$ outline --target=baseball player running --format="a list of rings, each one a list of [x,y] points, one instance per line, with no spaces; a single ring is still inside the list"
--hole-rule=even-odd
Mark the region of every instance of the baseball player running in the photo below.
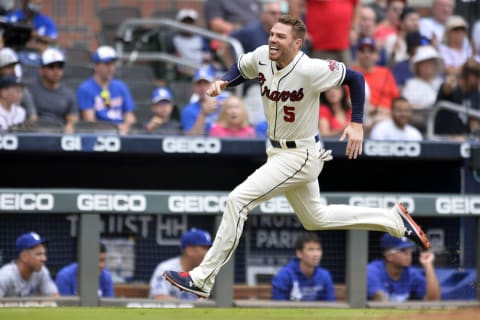
[[[347,139],[346,154],[349,159],[356,159],[362,152],[363,133],[364,79],[361,74],[348,68],[342,63],[330,60],[311,59],[301,51],[306,31],[304,23],[299,19],[286,15],[281,17],[271,30],[268,45],[261,46],[252,52],[242,55],[220,80],[213,82],[207,92],[211,96],[217,96],[226,87],[234,86],[248,79],[259,79],[264,110],[268,125],[268,134],[271,146],[267,150],[267,161],[229,194],[224,213],[213,244],[200,265],[189,272],[165,271],[164,276],[172,285],[201,297],[208,298],[220,269],[232,256],[238,244],[248,212],[255,207],[273,197],[284,194],[306,230],[343,229],[363,229],[387,232],[396,237],[406,236],[426,251],[430,246],[427,237],[402,205],[398,204],[390,209],[361,207],[342,205],[321,205],[318,177],[325,162],[332,159],[331,150],[319,149],[318,121],[319,95],[332,86],[349,85],[351,93],[352,111],[351,124],[344,130],[341,140]]]

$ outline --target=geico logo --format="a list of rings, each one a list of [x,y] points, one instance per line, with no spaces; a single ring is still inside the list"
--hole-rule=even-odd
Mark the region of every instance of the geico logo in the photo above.
[[[386,142],[370,141],[366,141],[365,144],[365,154],[371,156],[398,156],[416,157],[420,156],[421,152],[421,147],[420,143],[416,142]]]
[[[2,193],[0,196],[0,209],[5,211],[10,210],[17,211],[15,210],[30,211],[46,211],[54,209],[54,196],[51,194],[44,194],[22,193]]]
[[[170,196],[168,199],[168,207],[171,212],[199,212],[216,213],[221,212],[224,210],[227,199],[227,196]]]
[[[480,214],[480,197],[458,197],[454,196],[452,197],[438,197],[435,202],[435,206],[436,210],[439,214],[472,214],[476,215]]]
[[[18,139],[16,136],[10,135],[3,135],[5,136],[0,136],[0,150],[17,150],[18,146]]]
[[[466,159],[470,158],[471,152],[471,147],[470,143],[466,142],[465,142],[460,145],[460,153],[461,157],[466,158]]]
[[[104,211],[133,212],[142,212],[146,210],[146,199],[144,195],[108,194],[79,194],[77,197],[77,208],[81,211]]]
[[[280,197],[276,198],[273,198],[268,201],[261,204],[260,207],[261,212],[268,213],[290,213],[294,212],[286,198]]]
[[[62,136],[61,141],[61,149],[64,151],[81,151],[82,147],[81,146],[81,137],[77,136]]]
[[[162,144],[163,151],[167,153],[204,153],[217,154],[221,152],[221,142],[219,139],[213,138],[167,138],[169,137],[163,139]]]
[[[101,136],[97,137],[96,142],[94,146],[93,151],[100,152],[116,152],[120,151],[121,147],[121,142],[119,138],[114,136]]]
[[[354,196],[349,198],[349,204],[355,206],[362,206],[378,208],[389,208],[393,207],[397,203],[401,202],[406,208],[411,213],[415,211],[415,202],[413,198],[409,196],[398,196],[400,197],[392,196]]]

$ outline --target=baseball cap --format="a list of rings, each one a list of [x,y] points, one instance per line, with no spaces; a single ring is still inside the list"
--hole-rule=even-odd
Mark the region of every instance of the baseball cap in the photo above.
[[[198,69],[195,73],[193,77],[193,82],[197,82],[201,80],[205,80],[211,82],[215,80],[215,74],[214,70],[210,67],[209,66],[205,66]]]
[[[182,250],[186,248],[188,246],[211,246],[212,243],[210,233],[204,230],[200,229],[192,228],[184,233],[181,238],[181,245],[180,245]]]
[[[371,37],[361,37],[357,42],[357,47],[359,48],[367,46],[372,48],[375,49],[375,40]]]
[[[58,49],[54,48],[48,48],[48,49],[44,51],[41,57],[41,62],[42,66],[45,66],[53,63],[60,62],[65,62],[65,58],[63,53]]]
[[[94,52],[93,57],[93,62],[96,63],[106,63],[112,61],[114,61],[118,59],[116,52],[112,47],[108,46],[101,46]]]
[[[39,234],[35,232],[31,232],[23,234],[16,239],[16,249],[17,253],[19,253],[23,250],[30,249],[40,244],[43,244],[47,242],[47,240],[43,238],[41,238]]]
[[[412,64],[416,64],[416,63],[432,59],[441,59],[441,57],[438,52],[434,47],[430,45],[425,45],[427,46],[419,46],[415,54],[412,59]]]
[[[381,247],[383,251],[394,249],[414,248],[416,245],[405,237],[400,237],[402,238],[395,237],[387,233],[386,233],[382,236],[381,241]]]
[[[14,64],[18,64],[19,62],[18,57],[14,50],[10,49],[12,48],[5,47],[1,49],[0,50],[0,68],[3,67]]]
[[[164,87],[160,87],[156,89],[155,89],[152,94],[152,104],[155,104],[161,101],[167,101],[171,102],[173,100],[173,96],[171,91],[168,88]]]
[[[407,47],[407,51],[409,54],[413,52],[413,50],[420,46],[426,45],[430,44],[430,40],[421,34],[417,31],[411,31],[413,32],[408,32],[405,37],[405,39]]]
[[[457,15],[453,15],[453,16],[448,17],[445,28],[446,31],[450,31],[450,30],[458,28],[462,28],[466,29],[468,28],[468,24],[465,19],[461,16]]]
[[[1,77],[0,78],[0,89],[9,88],[7,87],[16,86],[23,86],[25,85],[20,79],[13,75],[5,75]]]
[[[185,19],[189,18],[193,20],[197,20],[198,16],[197,12],[193,9],[182,9],[177,13],[176,20],[181,21],[182,21]]]

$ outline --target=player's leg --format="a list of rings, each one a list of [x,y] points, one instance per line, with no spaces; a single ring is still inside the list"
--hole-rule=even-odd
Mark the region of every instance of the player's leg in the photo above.
[[[229,194],[223,216],[214,241],[201,264],[189,273],[193,281],[200,289],[210,292],[213,286],[215,277],[223,265],[230,259],[238,244],[248,212],[255,207],[273,197],[282,194],[287,190],[305,181],[309,171],[319,171],[320,168],[312,170],[311,165],[318,166],[318,159],[312,162],[312,157],[307,151],[301,152],[288,152],[272,150],[272,154],[264,165],[259,168]]]
[[[287,191],[285,194],[289,202],[305,228],[309,230],[336,229],[362,229],[387,232],[395,236],[400,237],[404,235],[404,225],[400,216],[391,209],[362,207],[343,205],[325,205],[321,203],[318,181],[314,181]]]

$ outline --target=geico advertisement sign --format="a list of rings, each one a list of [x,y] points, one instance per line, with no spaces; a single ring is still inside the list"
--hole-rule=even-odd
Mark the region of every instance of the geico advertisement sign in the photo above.
[[[12,135],[2,135],[4,136],[0,136],[0,150],[17,150],[18,148],[18,139],[16,136]]]
[[[165,137],[162,142],[162,146],[163,152],[168,153],[196,153],[203,154],[201,153],[217,154],[221,152],[221,141],[216,138],[197,138],[175,137]]]
[[[192,212],[220,213],[224,211],[228,197],[229,196],[222,196],[208,195],[204,196],[190,195],[186,196],[182,195],[168,197],[168,207],[170,212],[181,212],[194,213]],[[285,197],[278,197],[262,203],[259,208],[262,213],[292,213],[293,210]],[[322,202],[326,202],[323,198]]]
[[[440,214],[465,214],[480,215],[480,197],[471,197],[449,196],[436,198],[435,205],[436,211]]]
[[[53,209],[55,201],[53,195],[48,193],[0,193],[0,210],[5,211],[48,211]]]
[[[144,195],[113,194],[79,194],[77,197],[76,202],[78,210],[87,212],[94,211],[103,211],[126,212],[144,212],[147,207],[147,201]]]
[[[352,196],[349,200],[349,205],[358,206],[370,207],[377,208],[389,208],[393,207],[396,203],[401,203],[407,208],[409,212],[415,212],[415,202],[413,197],[409,196]]]
[[[417,142],[394,142],[390,141],[386,142],[374,141],[366,141],[364,147],[365,154],[369,156],[382,156],[405,157],[419,157],[421,154],[421,144]]]

